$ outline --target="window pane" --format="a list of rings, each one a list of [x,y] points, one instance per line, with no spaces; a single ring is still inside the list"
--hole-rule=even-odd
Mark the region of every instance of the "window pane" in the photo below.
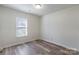
[[[20,29],[16,30],[16,37],[20,37],[28,35],[27,34],[27,33],[25,29]]]
[[[27,26],[27,22],[26,18],[21,17],[17,17],[16,20],[16,27],[26,27]]]

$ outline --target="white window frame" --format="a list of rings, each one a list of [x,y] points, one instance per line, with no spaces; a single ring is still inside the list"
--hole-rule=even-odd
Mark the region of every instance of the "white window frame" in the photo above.
[[[16,37],[22,37],[27,36],[27,18],[23,17],[16,17]]]

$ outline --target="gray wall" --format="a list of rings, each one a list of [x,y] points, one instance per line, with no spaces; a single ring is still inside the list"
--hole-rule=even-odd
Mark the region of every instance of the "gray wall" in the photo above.
[[[2,7],[0,7],[0,48],[8,47],[14,45],[26,42],[31,41],[37,39],[38,39],[40,34],[39,35],[40,31],[40,17],[35,15],[27,14],[14,10],[8,8]],[[16,17],[19,17],[17,16],[26,17],[27,18],[28,24],[28,36],[17,38],[16,35]]]
[[[79,50],[79,6],[75,6],[77,7],[74,7],[66,9],[59,11],[46,15],[42,17],[41,24],[41,38],[44,40],[54,43],[64,46],[64,47],[75,48]]]

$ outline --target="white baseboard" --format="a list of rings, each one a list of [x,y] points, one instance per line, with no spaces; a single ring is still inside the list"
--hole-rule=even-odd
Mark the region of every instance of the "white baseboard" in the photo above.
[[[67,46],[56,42],[52,42],[48,40],[44,39],[41,39],[48,42],[53,43],[60,46],[65,47],[65,48],[77,51],[79,51],[78,49]]]
[[[38,39],[30,39],[32,40],[20,42],[7,45],[3,46],[4,47],[0,47],[0,51],[1,50],[5,48],[17,45],[26,43],[27,42],[33,41]]]

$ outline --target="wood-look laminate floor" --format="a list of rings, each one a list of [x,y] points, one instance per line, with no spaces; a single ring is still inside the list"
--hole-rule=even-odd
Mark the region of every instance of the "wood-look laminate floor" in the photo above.
[[[42,40],[37,40],[33,41],[26,43],[14,46],[3,49],[2,53],[0,53],[2,55],[75,55],[79,54],[79,52],[72,50],[67,49],[63,47],[56,45],[52,43],[47,42]]]

